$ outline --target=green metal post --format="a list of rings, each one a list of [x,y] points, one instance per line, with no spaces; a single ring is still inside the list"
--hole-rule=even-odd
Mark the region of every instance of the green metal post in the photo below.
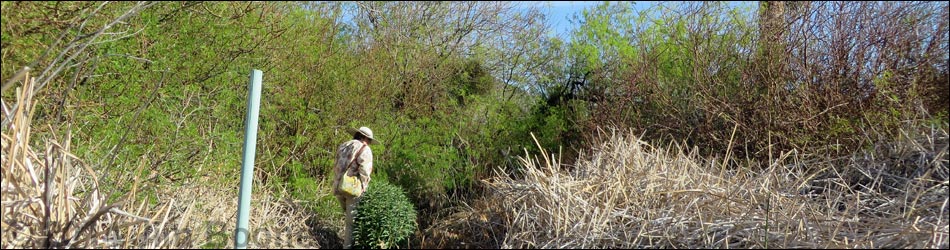
[[[250,231],[248,227],[253,175],[258,123],[259,109],[262,81],[262,71],[255,69],[251,72],[249,88],[248,108],[245,126],[245,138],[243,150],[243,159],[241,173],[236,231],[235,232],[235,249],[244,249],[248,247]]]

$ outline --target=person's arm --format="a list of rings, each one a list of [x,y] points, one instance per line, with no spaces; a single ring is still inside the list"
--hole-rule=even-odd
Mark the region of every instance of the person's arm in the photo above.
[[[349,171],[346,169],[352,158],[353,151],[348,151],[352,147],[345,142],[338,147],[332,171],[333,171],[332,181],[333,183],[331,187],[334,194],[340,193],[339,186],[341,181],[341,177]]]
[[[360,156],[358,161],[360,166],[359,171],[359,175],[364,191],[368,188],[368,185],[371,179],[371,175],[373,168],[373,158],[371,149],[367,145],[366,147]]]

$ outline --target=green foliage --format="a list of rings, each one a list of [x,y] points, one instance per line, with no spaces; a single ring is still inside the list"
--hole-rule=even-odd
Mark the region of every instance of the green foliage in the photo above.
[[[542,147],[551,148],[557,148],[563,145],[575,145],[579,143],[578,139],[582,131],[577,123],[579,115],[583,115],[583,112],[576,112],[575,105],[583,105],[580,101],[572,100],[564,105],[552,106],[547,106],[544,104],[539,104],[530,117],[531,120],[524,121],[526,126],[526,133],[534,133],[536,138]],[[527,143],[533,143],[535,138],[525,137]],[[536,150],[532,147],[531,150]]]
[[[312,201],[310,209],[330,217],[338,216],[336,200],[326,194],[336,146],[349,138],[343,127],[371,126],[386,143],[374,147],[377,167],[373,177],[390,178],[406,188],[419,204],[427,197],[446,197],[446,193],[470,188],[478,177],[509,158],[497,155],[501,148],[510,150],[516,141],[507,126],[527,110],[522,96],[512,99],[512,89],[503,89],[495,75],[502,70],[496,60],[514,57],[507,49],[485,44],[468,47],[467,41],[484,33],[445,33],[426,22],[447,23],[467,30],[476,24],[452,18],[453,10],[486,7],[462,2],[426,6],[431,14],[447,18],[410,21],[398,16],[405,3],[382,4],[387,13],[380,22],[382,32],[369,35],[340,19],[349,3],[314,3],[158,2],[113,27],[108,35],[77,57],[76,62],[48,86],[51,98],[43,98],[36,118],[58,124],[61,119],[80,126],[74,130],[74,153],[106,176],[103,186],[115,188],[115,194],[127,193],[132,177],[147,178],[152,185],[166,185],[201,176],[229,176],[239,168],[245,118],[248,72],[252,69],[264,70],[264,85],[258,133],[257,175],[268,188],[286,188],[298,199]],[[53,47],[60,32],[75,35],[94,30],[127,10],[131,3],[91,3],[3,2],[3,74],[8,75],[37,58],[46,48]],[[410,24],[412,31],[426,34],[402,41],[401,24]],[[89,17],[89,26],[81,30],[61,20],[78,20]],[[379,39],[377,44],[364,43],[366,34]],[[485,21],[501,25],[494,15],[484,15]],[[520,14],[517,22],[531,22],[530,16]],[[492,57],[465,54],[476,50]],[[90,14],[99,4],[105,7],[94,15]],[[540,26],[524,26],[537,33]],[[500,28],[513,24],[508,20]]]
[[[199,176],[232,176],[240,166],[249,71],[257,68],[265,72],[258,138],[257,175],[267,188],[285,189],[324,219],[343,218],[329,186],[336,147],[351,137],[344,128],[370,126],[384,143],[373,146],[376,180],[386,179],[405,189],[406,195],[422,212],[433,212],[463,195],[475,193],[477,182],[497,171],[512,171],[522,150],[536,150],[533,133],[543,148],[565,147],[563,159],[570,164],[573,148],[582,148],[598,128],[615,127],[645,131],[646,137],[685,140],[715,153],[740,144],[751,156],[814,145],[836,144],[845,149],[887,137],[907,120],[922,119],[946,128],[946,61],[944,43],[937,38],[933,51],[914,48],[904,26],[887,33],[907,36],[885,44],[901,44],[901,57],[883,48],[862,49],[890,58],[900,67],[859,71],[847,66],[839,75],[821,60],[798,62],[803,68],[777,73],[755,61],[760,44],[754,9],[716,2],[688,3],[642,8],[627,2],[607,3],[588,9],[576,18],[578,26],[567,40],[543,35],[545,21],[525,12],[491,14],[510,3],[454,2],[428,3],[397,2],[337,3],[329,2],[158,2],[116,26],[68,64],[63,73],[47,86],[35,119],[53,126],[36,128],[37,134],[65,131],[58,124],[73,124],[73,152],[102,174],[100,180],[116,194],[128,193],[131,178],[147,179],[151,186],[171,185]],[[41,56],[48,47],[59,52],[58,35],[76,36],[92,31],[123,13],[135,3],[111,2],[92,15],[101,2],[2,2],[2,75],[6,77],[34,61],[42,68],[56,55]],[[790,55],[805,57],[828,52],[814,48],[825,40],[799,39],[810,43],[799,46],[789,43]],[[899,17],[899,25],[922,27],[938,19]],[[842,61],[841,65],[866,65],[853,58],[827,57]],[[364,7],[379,10],[372,15],[346,13]],[[923,3],[909,6],[920,12],[940,4]],[[840,44],[875,45],[879,42],[847,40]],[[791,23],[788,27],[826,27],[813,23]],[[881,9],[873,4],[852,11]],[[14,98],[9,90],[3,93],[4,101]],[[918,112],[921,101],[930,114]],[[147,190],[141,191],[142,198],[155,196]],[[87,27],[71,25],[89,19]],[[822,14],[788,20],[809,20]]]
[[[604,2],[604,3],[583,11],[579,21],[579,27],[575,29],[572,38],[572,53],[576,54],[584,63],[588,67],[583,70],[596,70],[606,67],[610,64],[636,57],[636,51],[632,43],[633,21],[634,11],[632,2],[618,2],[614,3]]]
[[[331,191],[328,184],[333,182],[330,178],[320,181],[326,185],[321,185],[316,179],[305,177],[291,177],[291,193],[294,198],[304,201],[303,206],[313,212],[318,218],[326,220],[334,220],[343,218],[343,213],[339,202],[336,196],[331,195]]]
[[[397,118],[387,123],[391,125],[380,129],[378,133],[391,135],[390,139],[385,142],[386,149],[384,154],[375,159],[375,170],[384,176],[388,176],[395,183],[401,186],[406,187],[414,201],[421,203],[454,188],[470,184],[474,175],[471,168],[467,168],[453,142],[458,131],[455,127],[456,121],[451,121],[449,117],[442,116],[422,117],[412,120],[405,118]]]
[[[220,249],[226,247],[228,241],[233,239],[229,234],[223,225],[216,223],[207,223],[208,239],[206,243],[200,247],[203,249]]]
[[[494,85],[494,80],[487,70],[483,67],[479,61],[473,60],[469,60],[462,64],[452,77],[448,80],[450,85],[456,85],[451,92],[455,97],[459,105],[465,105],[466,101],[474,96],[483,95],[489,93]]]
[[[354,247],[361,248],[384,249],[403,245],[416,229],[416,210],[400,188],[381,179],[374,179],[358,204],[355,218],[353,235]]]

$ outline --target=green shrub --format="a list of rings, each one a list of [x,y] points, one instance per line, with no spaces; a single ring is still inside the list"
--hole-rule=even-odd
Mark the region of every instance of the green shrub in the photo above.
[[[416,229],[416,211],[400,187],[381,180],[373,180],[357,207],[357,212],[355,218],[353,235],[355,248],[389,248],[404,243]]]

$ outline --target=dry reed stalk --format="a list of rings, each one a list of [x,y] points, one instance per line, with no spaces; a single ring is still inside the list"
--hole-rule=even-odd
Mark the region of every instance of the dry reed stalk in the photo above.
[[[501,231],[507,232],[496,246],[507,248],[868,248],[947,248],[947,161],[946,150],[947,132],[939,131],[920,141],[939,142],[928,147],[909,142],[915,152],[929,154],[917,163],[924,174],[898,182],[860,161],[852,159],[846,167],[837,167],[829,161],[788,151],[770,160],[767,168],[760,170],[744,167],[733,159],[702,159],[692,150],[686,150],[674,145],[664,148],[654,147],[629,133],[612,131],[599,147],[594,148],[589,156],[582,156],[570,172],[560,170],[557,158],[543,151],[540,157],[525,156],[520,158],[524,168],[524,179],[515,179],[504,173],[486,182],[494,190],[485,207],[499,207],[496,216],[505,222]],[[875,173],[863,173],[864,179],[854,177],[862,171]]]

